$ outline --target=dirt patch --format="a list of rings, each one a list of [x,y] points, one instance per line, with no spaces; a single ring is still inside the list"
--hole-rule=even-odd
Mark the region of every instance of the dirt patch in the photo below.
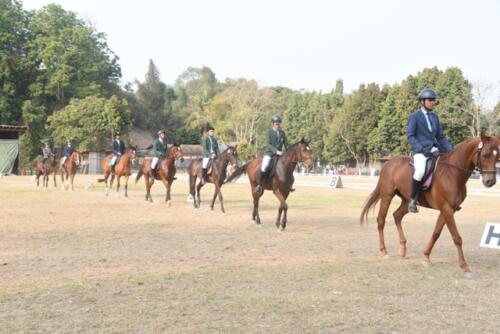
[[[250,223],[251,199],[247,184],[231,184],[223,187],[227,215],[207,209],[214,188],[210,185],[203,189],[201,210],[196,211],[186,201],[188,184],[182,180],[174,182],[172,207],[165,205],[163,185],[156,184],[153,189],[154,204],[144,202],[144,185],[140,183],[129,187],[129,199],[104,196],[104,190],[101,186],[85,190],[82,186],[88,177],[77,176],[75,192],[35,189],[24,176],[0,178],[0,333],[77,332],[133,333],[142,332],[323,332],[410,333],[433,332],[494,332],[498,330],[498,306],[500,257],[498,251],[478,247],[485,221],[497,220],[497,198],[470,197],[456,217],[463,240],[466,258],[479,278],[473,281],[465,280],[458,266],[455,246],[445,229],[431,256],[435,266],[431,269],[423,268],[420,262],[423,248],[431,235],[438,212],[426,210],[405,219],[404,226],[408,241],[408,259],[397,257],[398,237],[391,218],[386,225],[386,244],[392,256],[382,260],[377,253],[378,237],[372,215],[368,225],[360,226],[358,220],[360,208],[368,194],[368,190],[328,189],[299,187],[289,200],[289,223],[285,232],[278,232],[274,226],[277,210],[277,201],[272,194],[264,194],[261,206],[262,228]]]

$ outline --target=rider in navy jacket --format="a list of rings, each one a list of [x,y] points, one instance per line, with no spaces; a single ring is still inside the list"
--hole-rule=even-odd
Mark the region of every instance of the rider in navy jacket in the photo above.
[[[422,178],[424,176],[427,159],[433,155],[438,156],[440,152],[450,152],[453,148],[444,135],[438,116],[432,111],[437,99],[437,94],[433,89],[425,88],[420,93],[418,97],[422,107],[410,114],[408,122],[407,133],[408,142],[410,143],[414,161],[414,170],[412,188],[408,210],[411,212],[418,212],[416,205],[416,200],[421,187]]]

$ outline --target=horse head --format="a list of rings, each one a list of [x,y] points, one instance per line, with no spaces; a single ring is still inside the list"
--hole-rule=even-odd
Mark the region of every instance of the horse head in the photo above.
[[[137,148],[134,146],[130,146],[127,153],[130,155],[130,161],[135,164],[137,160]]]
[[[475,165],[482,177],[482,182],[484,186],[489,187],[495,185],[496,181],[496,176],[497,172],[496,167],[496,163],[500,157],[500,137],[496,136],[488,136],[482,132],[480,136],[480,140],[476,150],[472,159],[473,164]]]
[[[183,161],[183,154],[182,150],[180,146],[181,145],[176,142],[168,149],[167,156],[167,158],[176,159],[174,160],[180,159],[182,163]]]
[[[221,157],[222,164],[223,163],[227,161],[229,164],[229,166],[227,166],[227,175],[231,175],[238,166],[238,155],[236,147],[229,146],[226,150],[222,152]]]
[[[71,159],[76,166],[79,166],[81,162],[81,154],[80,152],[75,150],[72,154],[71,157]]]
[[[301,162],[307,165],[308,169],[313,167],[313,158],[312,151],[308,143],[303,137],[299,142],[292,146],[289,150],[292,157],[295,161]]]

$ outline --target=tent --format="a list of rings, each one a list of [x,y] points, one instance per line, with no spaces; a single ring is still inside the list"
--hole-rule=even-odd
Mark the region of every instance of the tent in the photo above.
[[[19,138],[22,133],[26,131],[26,127],[22,126],[6,125],[0,125],[0,175],[7,175],[12,173],[19,174]]]

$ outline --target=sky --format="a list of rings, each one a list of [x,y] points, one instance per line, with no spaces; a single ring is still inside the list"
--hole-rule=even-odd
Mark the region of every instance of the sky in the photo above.
[[[500,98],[500,1],[494,0],[418,0],[351,0],[347,1],[309,0],[190,0],[162,1],[144,0],[140,1],[84,0],[23,0],[23,7],[28,10],[41,8],[49,3],[59,3],[64,9],[73,11],[107,36],[108,45],[119,58],[123,76],[122,83],[138,80],[143,81],[150,58],[158,68],[163,82],[170,84],[188,67],[209,66],[214,72],[218,80],[223,81],[227,78],[241,78],[254,79],[262,86],[280,85],[296,89],[331,91],[339,77],[343,80],[346,93],[363,83],[393,84],[428,67],[436,66],[443,70],[452,66],[460,67],[467,79],[478,86],[494,86],[495,90],[487,90],[489,104],[496,103]]]

